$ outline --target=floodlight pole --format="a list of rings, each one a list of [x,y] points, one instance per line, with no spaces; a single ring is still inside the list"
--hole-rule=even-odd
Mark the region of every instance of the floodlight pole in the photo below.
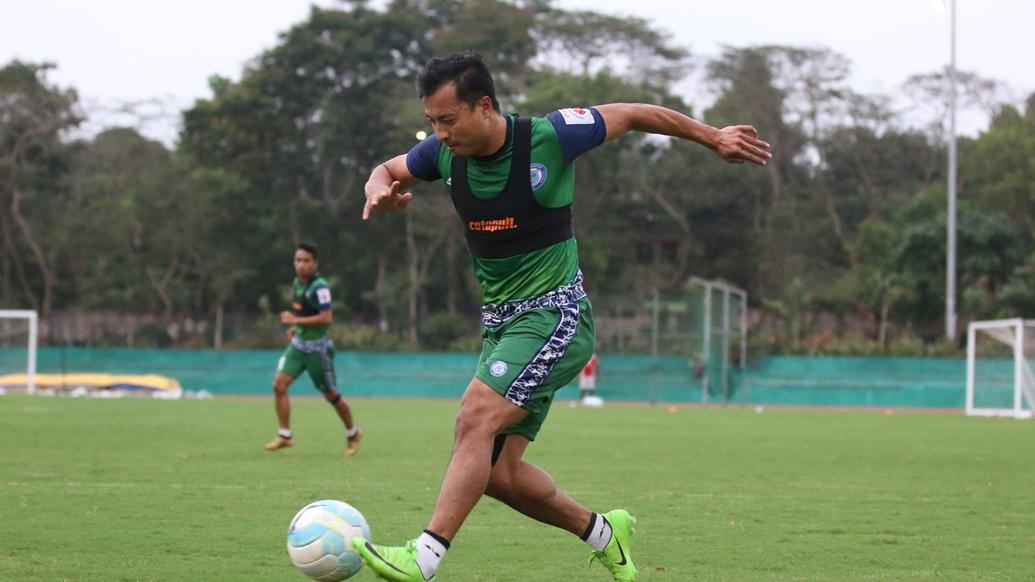
[[[949,70],[950,92],[950,129],[948,139],[948,167],[947,188],[948,194],[947,223],[946,306],[945,329],[946,338],[952,342],[956,339],[956,298],[956,209],[957,187],[957,144],[956,133],[957,101],[956,78],[956,0],[950,0],[950,63]]]

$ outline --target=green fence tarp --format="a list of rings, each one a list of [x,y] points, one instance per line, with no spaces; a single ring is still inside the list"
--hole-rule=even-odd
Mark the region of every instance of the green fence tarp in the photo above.
[[[961,359],[862,357],[797,357],[786,356],[766,358],[743,376],[738,397],[749,403],[796,404],[835,406],[912,407],[956,408],[964,406],[966,373],[966,361]]]
[[[782,356],[766,358],[736,375],[729,396],[730,403],[894,407],[963,407],[966,363],[962,359]],[[177,378],[185,390],[206,390],[215,394],[268,394],[280,350],[215,351],[211,350],[48,348],[39,349],[38,368],[39,372],[157,373]],[[422,353],[338,352],[334,358],[341,391],[351,396],[459,398],[472,375],[477,356],[470,353]],[[600,356],[598,394],[606,400],[677,402],[701,402],[701,379],[686,358],[677,356],[622,355],[605,353]],[[0,373],[25,372],[25,349],[0,348]],[[316,394],[307,378],[299,379],[293,394]],[[557,395],[563,399],[578,396],[573,384]]]

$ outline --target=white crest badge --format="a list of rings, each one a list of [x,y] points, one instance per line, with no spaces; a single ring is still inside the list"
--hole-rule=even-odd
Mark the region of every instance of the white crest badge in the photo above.
[[[566,125],[590,125],[596,123],[591,111],[587,108],[567,108],[559,110],[559,111]]]
[[[546,181],[548,174],[547,168],[542,163],[532,163],[530,166],[530,170],[531,186],[533,191],[538,190]]]
[[[507,373],[508,368],[507,363],[501,360],[497,360],[491,364],[490,369],[490,373],[495,377],[501,377]]]

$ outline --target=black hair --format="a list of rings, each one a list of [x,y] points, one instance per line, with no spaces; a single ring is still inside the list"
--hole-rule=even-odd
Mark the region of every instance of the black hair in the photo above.
[[[458,99],[466,103],[472,108],[481,97],[488,96],[495,111],[500,111],[500,106],[496,96],[493,78],[489,69],[479,54],[469,52],[452,54],[444,58],[434,57],[428,61],[423,70],[418,76],[417,81],[418,96],[422,99],[434,93],[444,85],[450,82],[455,82]]]
[[[299,242],[296,246],[296,251],[301,250],[305,251],[311,255],[314,260],[318,260],[318,248],[316,244],[305,242]]]

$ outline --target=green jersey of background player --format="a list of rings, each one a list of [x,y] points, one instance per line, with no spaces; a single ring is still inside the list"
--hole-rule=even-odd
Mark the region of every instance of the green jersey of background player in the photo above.
[[[558,489],[547,472],[521,458],[546,417],[555,391],[573,379],[592,355],[595,338],[591,308],[583,288],[572,222],[575,158],[632,130],[690,139],[714,149],[726,162],[766,164],[770,149],[750,126],[709,127],[671,109],[645,104],[614,104],[558,110],[541,119],[501,115],[488,68],[477,55],[461,54],[430,61],[418,79],[418,92],[435,133],[408,152],[375,167],[365,189],[364,220],[374,212],[405,210],[413,195],[404,191],[418,181],[444,179],[462,224],[484,298],[482,353],[474,375],[462,399],[456,422],[454,447],[431,521],[418,538],[404,546],[381,546],[356,538],[354,548],[377,574],[392,581],[419,582],[431,580],[456,533],[482,494],[489,494],[529,517],[580,536],[617,581],[635,580],[636,572],[630,551],[634,520],[624,509],[595,514]],[[621,485],[621,468],[602,466],[600,487]]]
[[[296,277],[293,282],[292,310],[280,312],[281,323],[291,326],[287,332],[290,342],[279,360],[273,385],[279,428],[276,438],[265,445],[266,450],[273,451],[292,446],[294,441],[290,425],[290,404],[287,393],[291,384],[303,371],[307,371],[315,386],[335,409],[346,428],[346,455],[351,456],[357,452],[361,436],[360,430],[354,425],[349,405],[337,391],[333,360],[333,345],[326,332],[332,321],[332,299],[328,282],[318,273],[318,251],[316,245],[299,242],[294,253],[294,266]]]

